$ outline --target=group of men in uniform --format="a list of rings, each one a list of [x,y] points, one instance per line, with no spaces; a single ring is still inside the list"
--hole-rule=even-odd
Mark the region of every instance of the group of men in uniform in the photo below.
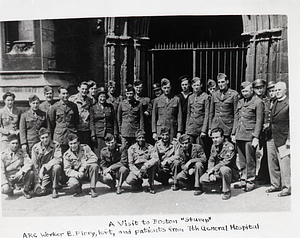
[[[260,79],[250,82],[246,81],[241,84],[241,99],[238,92],[229,88],[229,80],[223,72],[217,75],[217,83],[212,79],[207,83],[209,94],[203,92],[201,78],[195,77],[191,81],[187,75],[180,77],[182,91],[178,96],[172,93],[170,80],[164,78],[158,83],[153,85],[155,100],[142,96],[143,84],[140,80],[134,81],[133,85],[126,85],[125,98],[115,96],[116,84],[112,81],[108,82],[106,94],[108,103],[112,104],[112,109],[117,117],[117,125],[114,134],[107,132],[104,136],[105,145],[98,156],[94,153],[91,135],[90,112],[91,107],[98,102],[97,87],[95,81],[81,82],[78,88],[78,93],[69,97],[68,87],[61,86],[58,90],[60,100],[54,103],[52,87],[45,86],[44,90],[46,101],[40,104],[39,98],[34,95],[29,98],[30,109],[20,117],[20,137],[16,134],[12,134],[7,137],[9,145],[1,154],[2,192],[12,197],[13,190],[23,183],[24,187],[23,191],[25,198],[31,198],[31,190],[38,195],[44,195],[52,192],[52,197],[57,199],[59,190],[65,182],[76,196],[82,195],[82,180],[89,180],[91,197],[97,197],[96,187],[97,181],[101,181],[119,194],[123,193],[122,184],[126,181],[135,190],[142,190],[143,179],[148,178],[147,192],[154,194],[154,180],[168,186],[170,177],[173,181],[172,190],[193,189],[195,195],[203,194],[203,185],[221,182],[223,200],[231,198],[230,185],[232,181],[240,180],[235,187],[250,191],[255,188],[255,179],[259,178],[261,183],[272,183],[267,193],[281,191],[278,196],[287,196],[291,194],[289,140],[289,109],[285,82],[268,82],[269,97],[263,96],[266,82]],[[259,148],[263,148],[263,154],[260,163],[257,162],[256,153]],[[257,174],[257,164],[261,165]],[[106,89],[100,88],[101,93]],[[188,90],[192,87],[192,93]]]

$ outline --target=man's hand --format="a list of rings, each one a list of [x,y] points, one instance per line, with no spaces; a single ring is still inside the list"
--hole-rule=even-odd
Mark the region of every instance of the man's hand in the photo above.
[[[39,174],[39,178],[42,179],[46,171],[46,169],[44,165],[42,165],[42,167],[40,169]]]
[[[148,111],[146,111],[143,113],[147,116],[151,115],[150,114]]]
[[[201,131],[200,137],[202,138],[206,137],[206,133],[202,132]]]
[[[231,135],[231,139],[233,143],[236,143],[236,139],[235,135]]]
[[[96,142],[96,137],[94,136],[91,137],[92,142]]]
[[[178,141],[181,136],[181,134],[182,133],[178,132],[176,137],[177,139]]]
[[[77,172],[75,176],[76,179],[80,179],[83,178],[84,174],[83,172]]]
[[[27,154],[27,148],[28,148],[26,144],[23,144],[22,147],[23,152],[26,154]]]
[[[183,170],[186,171],[189,169],[190,163],[188,162],[183,166]]]
[[[211,182],[217,181],[216,180],[216,176],[214,174],[210,174],[209,179]]]
[[[110,172],[111,171],[111,167],[109,167],[104,170],[103,171],[103,175],[106,176],[106,174]]]
[[[144,176],[146,174],[147,170],[148,169],[144,166],[142,166],[140,170],[141,177],[142,176]]]
[[[155,141],[159,140],[158,139],[158,137],[157,133],[153,133],[153,136],[152,136]]]
[[[255,149],[257,147],[259,143],[259,139],[254,137],[252,141],[252,144],[251,144]]]
[[[211,129],[209,129],[208,132],[208,136],[211,137]]]

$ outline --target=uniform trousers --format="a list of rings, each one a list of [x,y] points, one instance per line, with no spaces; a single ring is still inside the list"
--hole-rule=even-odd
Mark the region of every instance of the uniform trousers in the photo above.
[[[256,166],[255,149],[252,145],[252,141],[247,141],[237,140],[236,143],[237,148],[237,152],[239,156],[239,159],[240,169],[242,173],[241,178],[242,182],[247,182],[251,184],[254,182],[256,173]]]
[[[155,180],[162,183],[163,184],[168,184],[168,180],[173,176],[173,180],[174,184],[176,184],[178,183],[177,178],[178,173],[181,171],[181,163],[179,160],[175,160],[170,163],[167,163],[164,167],[160,167],[158,170]]]
[[[52,188],[56,189],[57,188],[59,187],[59,181],[62,173],[62,169],[61,165],[55,164],[49,171],[45,172],[45,173],[42,178],[40,182],[42,188],[50,187],[52,182]]]
[[[282,158],[281,157],[276,147],[273,139],[267,141],[268,155],[268,162],[270,177],[271,182],[271,186],[277,189],[282,189],[282,191],[287,192],[291,192],[291,172],[290,159],[290,155],[288,155]]]
[[[103,148],[106,147],[105,140],[103,137],[98,137],[97,136],[96,141],[97,142],[93,143],[93,150],[98,158],[100,158],[100,153]]]
[[[117,188],[118,187],[120,187],[126,179],[129,173],[129,170],[124,165],[119,162],[115,164],[114,164],[112,168],[111,172],[107,173],[106,175],[100,174],[99,178],[100,182],[101,182],[108,185],[109,187],[114,188],[116,184],[116,180],[118,180]]]
[[[143,179],[138,177],[135,173],[131,172],[130,172],[126,180],[126,181],[129,185],[136,186],[141,186],[143,182]],[[147,169],[146,174],[143,175],[143,178],[148,178],[148,180],[150,187],[154,185],[154,179],[155,173],[157,169],[157,166],[155,165]],[[140,169],[141,169],[142,165],[137,168]]]
[[[205,167],[201,161],[194,163],[194,165],[190,166],[191,167],[187,170],[183,170],[179,173],[178,174],[176,179],[181,182],[186,183],[189,181],[193,181],[191,178],[192,177],[194,177],[194,186],[196,188],[200,188],[200,177],[203,175]],[[191,174],[188,172],[192,169],[194,169],[194,172]],[[192,184],[187,184],[190,185]]]
[[[222,192],[226,192],[230,191],[230,187],[232,178],[232,173],[231,168],[229,168],[228,166],[224,166],[220,168],[219,171],[213,173],[216,176],[217,180],[221,179],[222,181]],[[218,181],[214,181],[212,182],[210,181],[208,173],[207,172],[201,176],[200,181],[201,184],[214,184],[218,182]]]
[[[83,178],[80,178],[70,177],[68,181],[68,186],[69,184],[70,189],[73,189],[79,186],[81,187],[82,185],[82,181],[86,179],[90,181],[90,188],[95,188],[98,180],[98,172],[99,168],[97,164],[90,164],[89,166],[88,164],[86,171],[85,169]]]
[[[268,166],[268,158],[267,153],[268,155],[267,143],[265,139],[265,137],[264,135],[260,141],[260,143],[263,149],[263,152],[262,157],[260,161],[260,165],[258,173],[258,179],[263,181],[267,183],[271,182],[270,181],[270,178]]]
[[[20,186],[24,186],[24,191],[28,192],[30,190],[33,188],[34,178],[34,172],[30,170],[28,172],[23,175],[18,176],[13,179],[11,175],[8,179],[8,184],[5,184],[1,186],[1,190],[2,194],[6,194],[11,193],[14,189],[16,184],[19,188]]]

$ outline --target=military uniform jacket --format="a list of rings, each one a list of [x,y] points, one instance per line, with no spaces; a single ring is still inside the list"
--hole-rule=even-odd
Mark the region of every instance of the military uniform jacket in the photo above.
[[[117,112],[118,108],[119,105],[122,100],[122,96],[120,95],[119,97],[115,97],[112,95],[108,93],[108,97],[106,101],[108,102],[106,103],[112,104],[114,108],[115,112]]]
[[[170,138],[174,138],[178,132],[183,132],[182,111],[180,100],[177,96],[174,96],[169,98],[163,94],[162,95],[155,99],[154,101],[152,115],[152,132],[160,135],[161,127],[166,126],[170,128]]]
[[[75,104],[71,102],[67,102],[66,104],[61,100],[60,100],[53,105],[48,112],[49,117],[51,125],[51,130],[54,131],[53,134],[53,140],[58,142],[62,145],[67,145],[68,143],[67,138],[69,133],[76,133],[76,131],[79,120],[78,110],[76,104]]]
[[[188,102],[189,98],[192,94],[190,91],[186,98],[185,96],[184,96],[182,92],[176,95],[179,97],[181,105],[182,113],[182,117],[183,129],[183,133],[186,129],[186,122],[187,118]]]
[[[225,141],[223,144],[222,148],[219,148],[214,145],[212,145],[211,150],[211,154],[208,161],[208,170],[213,170],[213,171],[218,173],[221,167],[225,166],[229,167],[234,170],[233,171],[237,172],[236,159],[236,152],[232,143]],[[232,173],[235,177],[236,178],[237,174]]]
[[[79,145],[78,153],[72,152],[70,148],[65,152],[63,156],[64,164],[64,169],[65,173],[68,177],[72,177],[76,176],[77,173],[81,167],[86,168],[86,166],[90,165],[91,164],[97,164],[98,160],[97,156],[95,154],[88,145],[84,144]]]
[[[231,135],[234,122],[235,113],[237,106],[239,98],[239,96],[238,92],[229,88],[225,93],[223,97],[222,94],[220,90],[218,90],[212,94],[211,99],[209,118],[209,129],[213,129],[217,127],[221,127],[224,131],[224,135],[226,136],[230,136]]]
[[[59,143],[54,141],[50,141],[50,143],[48,147],[43,146],[41,142],[39,142],[33,146],[32,151],[32,160],[34,165],[35,171],[35,177],[38,178],[38,174],[42,166],[43,166],[48,170],[49,170],[56,164],[62,164],[62,154],[61,149]]]
[[[1,152],[1,185],[8,183],[8,180],[10,176],[14,175],[19,171],[23,171],[21,172],[26,173],[33,168],[33,163],[31,159],[23,152],[21,148],[18,149],[16,153],[12,152],[10,148],[7,148]]]
[[[201,145],[197,144],[191,144],[188,148],[187,152],[183,150],[182,146],[178,146],[177,150],[175,152],[175,156],[183,165],[190,161],[192,163],[200,162],[205,163],[207,162],[206,156],[203,149]]]
[[[55,103],[54,100],[50,103],[47,101],[42,102],[39,106],[39,109],[47,113],[49,110],[54,104]]]
[[[97,103],[91,107],[90,114],[90,120],[91,118],[90,126],[91,134],[92,138],[94,136],[99,138],[103,138],[105,137],[107,133],[109,133],[116,136],[118,134],[117,123],[115,112],[112,104],[104,103],[103,108],[98,104],[100,103]]]
[[[15,131],[19,131],[19,124],[22,111],[19,109],[15,107],[12,108],[12,111],[10,111],[6,106],[0,109],[0,132],[2,136],[2,137],[1,141],[5,141],[7,140],[7,136],[10,135],[10,130]]]
[[[166,146],[163,144],[162,140],[158,140],[155,144],[151,155],[151,159],[153,159],[156,161],[161,161],[159,162],[167,161],[167,163],[171,163],[177,158],[179,157],[175,156],[175,152],[178,148],[179,145],[177,141],[174,140],[172,141]]]
[[[256,96],[252,96],[252,98],[247,101],[243,98],[239,100],[237,109],[236,113],[236,117],[232,134],[235,134],[236,140],[251,141],[254,137],[258,139],[262,130],[264,118],[264,105],[262,100]]]
[[[113,170],[122,166],[127,166],[127,156],[124,151],[123,152],[120,145],[116,145],[116,148],[112,151],[107,148],[109,147],[105,147],[101,150],[100,155],[100,169],[103,170],[107,169],[109,167],[113,168],[111,169]]]
[[[272,137],[274,140],[275,145],[277,148],[285,144],[286,142],[289,138],[290,137],[289,132],[289,103],[288,98],[283,99],[285,100],[275,102],[272,108],[271,115],[271,129]]]
[[[202,92],[199,96],[194,93],[190,96],[189,95],[187,110],[187,111],[186,134],[195,136],[199,136],[202,132],[207,134],[209,118],[209,106],[210,100],[208,95],[204,92]]]
[[[45,112],[44,112],[39,109],[35,112],[31,109],[29,109],[21,115],[20,124],[20,139],[21,145],[25,145],[32,144],[32,145],[40,141],[38,133],[41,127],[48,128],[50,131],[50,123],[47,117]]]
[[[157,161],[155,158],[151,158],[151,154],[153,150],[153,146],[150,144],[146,143],[144,147],[142,148],[137,144],[139,143],[136,143],[129,147],[128,152],[128,162],[130,171],[137,175],[139,172],[138,166],[139,167],[144,166],[148,169],[158,163],[158,159]]]
[[[140,129],[144,130],[144,121],[142,108],[142,104],[134,99],[133,102],[129,102],[126,98],[126,100],[124,100],[119,104],[118,111],[117,115],[119,128],[121,133],[122,137],[135,137],[135,132],[139,129]]]
[[[82,94],[78,93],[69,97],[69,101],[70,101],[76,104],[78,109],[79,117],[79,122],[77,126],[77,130],[82,131],[86,131],[90,130],[90,108],[93,104],[93,102],[91,98],[87,96],[85,98],[80,95]]]

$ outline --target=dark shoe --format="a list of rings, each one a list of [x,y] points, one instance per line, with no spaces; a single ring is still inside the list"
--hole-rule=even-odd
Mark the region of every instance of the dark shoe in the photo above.
[[[196,188],[194,192],[194,195],[197,196],[201,195],[203,192],[200,188]]]
[[[173,185],[172,186],[172,190],[174,191],[178,191],[179,189],[179,187],[175,184]]]
[[[222,196],[222,200],[227,200],[231,198],[231,194],[230,191],[228,192],[224,192]]]
[[[98,197],[98,195],[94,188],[91,188],[91,197],[94,198]]]
[[[148,192],[152,194],[155,194],[156,193],[154,189],[155,188],[149,187],[147,187],[146,192]]]
[[[9,197],[12,197],[14,194],[13,190],[11,190],[11,191],[7,193],[8,198]]]
[[[52,195],[52,197],[53,199],[58,198],[58,193],[56,188],[53,188]]]
[[[120,195],[121,194],[123,193],[123,189],[121,187],[117,187],[116,194]]]
[[[278,194],[278,197],[283,197],[292,195],[291,194],[291,192],[282,192]]]
[[[27,191],[23,190],[23,194],[26,199],[31,199],[32,198],[31,194]]]
[[[79,197],[84,195],[82,189],[82,187],[80,186],[77,187],[73,190],[75,190],[74,197]]]
[[[276,192],[281,190],[278,188],[277,188],[272,187],[268,189],[264,192],[269,193],[271,193]]]

